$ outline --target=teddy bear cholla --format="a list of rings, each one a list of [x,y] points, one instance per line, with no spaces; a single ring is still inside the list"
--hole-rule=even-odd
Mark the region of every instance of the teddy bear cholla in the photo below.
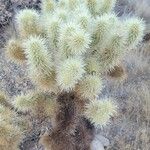
[[[27,63],[27,72],[32,81],[36,86],[35,90],[13,97],[13,102],[8,102],[4,95],[1,100],[1,104],[4,109],[8,109],[13,117],[6,117],[7,113],[2,113],[2,126],[5,130],[5,125],[11,126],[6,130],[8,134],[3,133],[0,137],[0,141],[6,141],[0,144],[1,148],[5,149],[11,145],[15,145],[14,150],[16,150],[24,135],[30,134],[26,127],[23,128],[18,122],[20,118],[26,118],[26,120],[31,121],[30,125],[32,129],[30,132],[34,131],[35,127],[32,119],[37,120],[38,127],[45,128],[45,133],[40,136],[40,141],[47,150],[83,150],[94,149],[98,139],[95,134],[95,128],[102,127],[108,123],[111,117],[116,114],[117,107],[112,98],[98,98],[103,86],[102,81],[102,77],[110,71],[115,70],[116,66],[120,64],[121,57],[138,44],[142,39],[144,27],[143,20],[136,18],[130,18],[122,20],[117,17],[113,10],[116,0],[61,0],[58,2],[51,0],[43,0],[40,13],[32,9],[26,9],[19,11],[16,15],[16,22],[17,36],[11,38],[6,46],[6,52],[10,59],[20,64]],[[17,132],[11,132],[15,125]],[[18,133],[17,140],[12,140]],[[98,147],[100,150],[100,141]],[[50,122],[49,124],[44,122]],[[109,144],[105,141],[104,143]]]

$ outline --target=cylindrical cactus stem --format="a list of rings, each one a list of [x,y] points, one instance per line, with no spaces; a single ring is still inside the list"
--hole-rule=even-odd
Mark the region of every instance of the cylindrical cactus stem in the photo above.
[[[104,0],[102,6],[100,10],[100,14],[108,13],[112,11],[116,3],[116,0]]]
[[[26,38],[31,35],[39,35],[41,32],[40,22],[38,21],[40,21],[39,18],[40,17],[37,11],[36,11],[32,9],[23,9],[25,10],[21,10],[17,15],[16,18],[16,22],[18,27],[19,33],[21,37]]]
[[[69,93],[65,92],[59,95],[57,99],[58,106],[59,111],[56,114],[55,122],[51,133],[47,133],[41,138],[41,142],[47,150],[63,150],[61,149],[70,150],[84,150],[82,149],[90,150],[90,144],[93,138],[94,128],[87,120],[82,118],[83,110],[85,103],[85,101],[80,99],[77,95],[76,93],[72,92]]]
[[[21,41],[17,39],[10,39],[6,47],[6,53],[8,58],[16,63],[20,63],[19,64],[24,62],[26,59],[24,51],[22,45]]]
[[[42,10],[44,13],[48,13],[53,11],[55,7],[55,0],[42,0],[42,5],[41,6]]]
[[[27,56],[28,69],[29,75],[33,82],[38,85],[41,89],[46,90],[50,90],[54,89],[55,81],[55,72],[53,68],[53,64],[51,54],[48,49],[46,39],[39,36],[32,36],[24,43],[25,51],[25,52]]]
[[[111,117],[111,116],[115,115],[117,112],[117,105],[110,99],[112,98],[103,98],[105,99],[97,100],[95,99],[85,106],[85,111],[84,113],[86,118],[88,118],[94,125],[98,127],[102,127],[106,125],[106,123],[107,125],[109,121]]]
[[[135,18],[132,18],[128,19],[125,23],[126,28],[127,32],[127,35],[126,46],[130,48],[131,48],[135,47],[138,43],[142,41],[143,35],[145,29],[145,25],[143,21],[144,20],[142,20]]]
[[[6,94],[2,91],[0,91],[0,105],[1,105],[11,110],[13,110],[14,107],[13,107]]]
[[[107,76],[113,79],[118,79],[122,80],[126,78],[127,76],[125,68],[122,64],[120,64],[116,66],[115,65],[113,69],[107,72]]]
[[[83,104],[84,106],[84,101],[80,100],[78,96],[73,92],[67,93],[68,92],[63,92],[65,93],[60,94],[57,99],[58,106],[58,110],[59,110],[56,115],[55,124],[56,122],[55,128],[60,128],[62,130],[67,131],[71,133],[75,132],[75,127],[76,129],[77,124],[79,121],[79,116],[81,115],[82,109]]]
[[[61,89],[62,90],[69,91],[75,88],[75,84],[77,84],[82,78],[85,72],[84,67],[85,69],[84,65],[85,67],[84,63],[80,57],[80,59],[76,58],[75,59],[73,58],[69,58],[67,59],[63,62],[62,63],[58,68],[57,75],[57,83]]]
[[[101,92],[103,85],[102,86],[102,81],[100,77],[96,75],[89,75],[85,76],[85,78],[77,85],[76,89],[79,95],[85,99],[93,100],[96,96],[97,98],[97,95]]]

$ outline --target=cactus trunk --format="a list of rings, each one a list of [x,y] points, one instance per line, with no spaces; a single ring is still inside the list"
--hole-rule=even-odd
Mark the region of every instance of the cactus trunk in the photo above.
[[[82,117],[83,106],[85,102],[85,99],[84,101],[77,96],[76,95],[75,93],[63,93],[58,96],[57,102],[59,106],[59,111],[56,115],[54,123],[53,131],[43,136],[42,140],[44,147],[48,150],[90,150],[90,145],[93,139],[94,135],[94,126],[86,119]]]

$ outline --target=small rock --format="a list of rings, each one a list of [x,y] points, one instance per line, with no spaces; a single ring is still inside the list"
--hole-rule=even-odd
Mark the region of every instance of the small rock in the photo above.
[[[92,141],[91,146],[91,150],[104,150],[104,147],[100,140],[99,140],[96,138]]]
[[[103,145],[104,146],[106,147],[110,145],[109,139],[108,139],[105,137],[99,134],[98,133],[95,137],[95,139],[99,140]]]

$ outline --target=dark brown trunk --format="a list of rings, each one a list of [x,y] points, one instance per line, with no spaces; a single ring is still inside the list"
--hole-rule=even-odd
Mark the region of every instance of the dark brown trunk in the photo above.
[[[57,112],[55,120],[55,125],[50,133],[43,136],[42,138],[42,142],[46,149],[47,150],[90,150],[90,146],[92,139],[93,141],[94,133],[94,128],[92,124],[87,120],[82,117],[84,105],[85,105],[85,101],[81,99],[74,93],[63,93],[59,95],[57,100],[59,108],[59,112]]]

